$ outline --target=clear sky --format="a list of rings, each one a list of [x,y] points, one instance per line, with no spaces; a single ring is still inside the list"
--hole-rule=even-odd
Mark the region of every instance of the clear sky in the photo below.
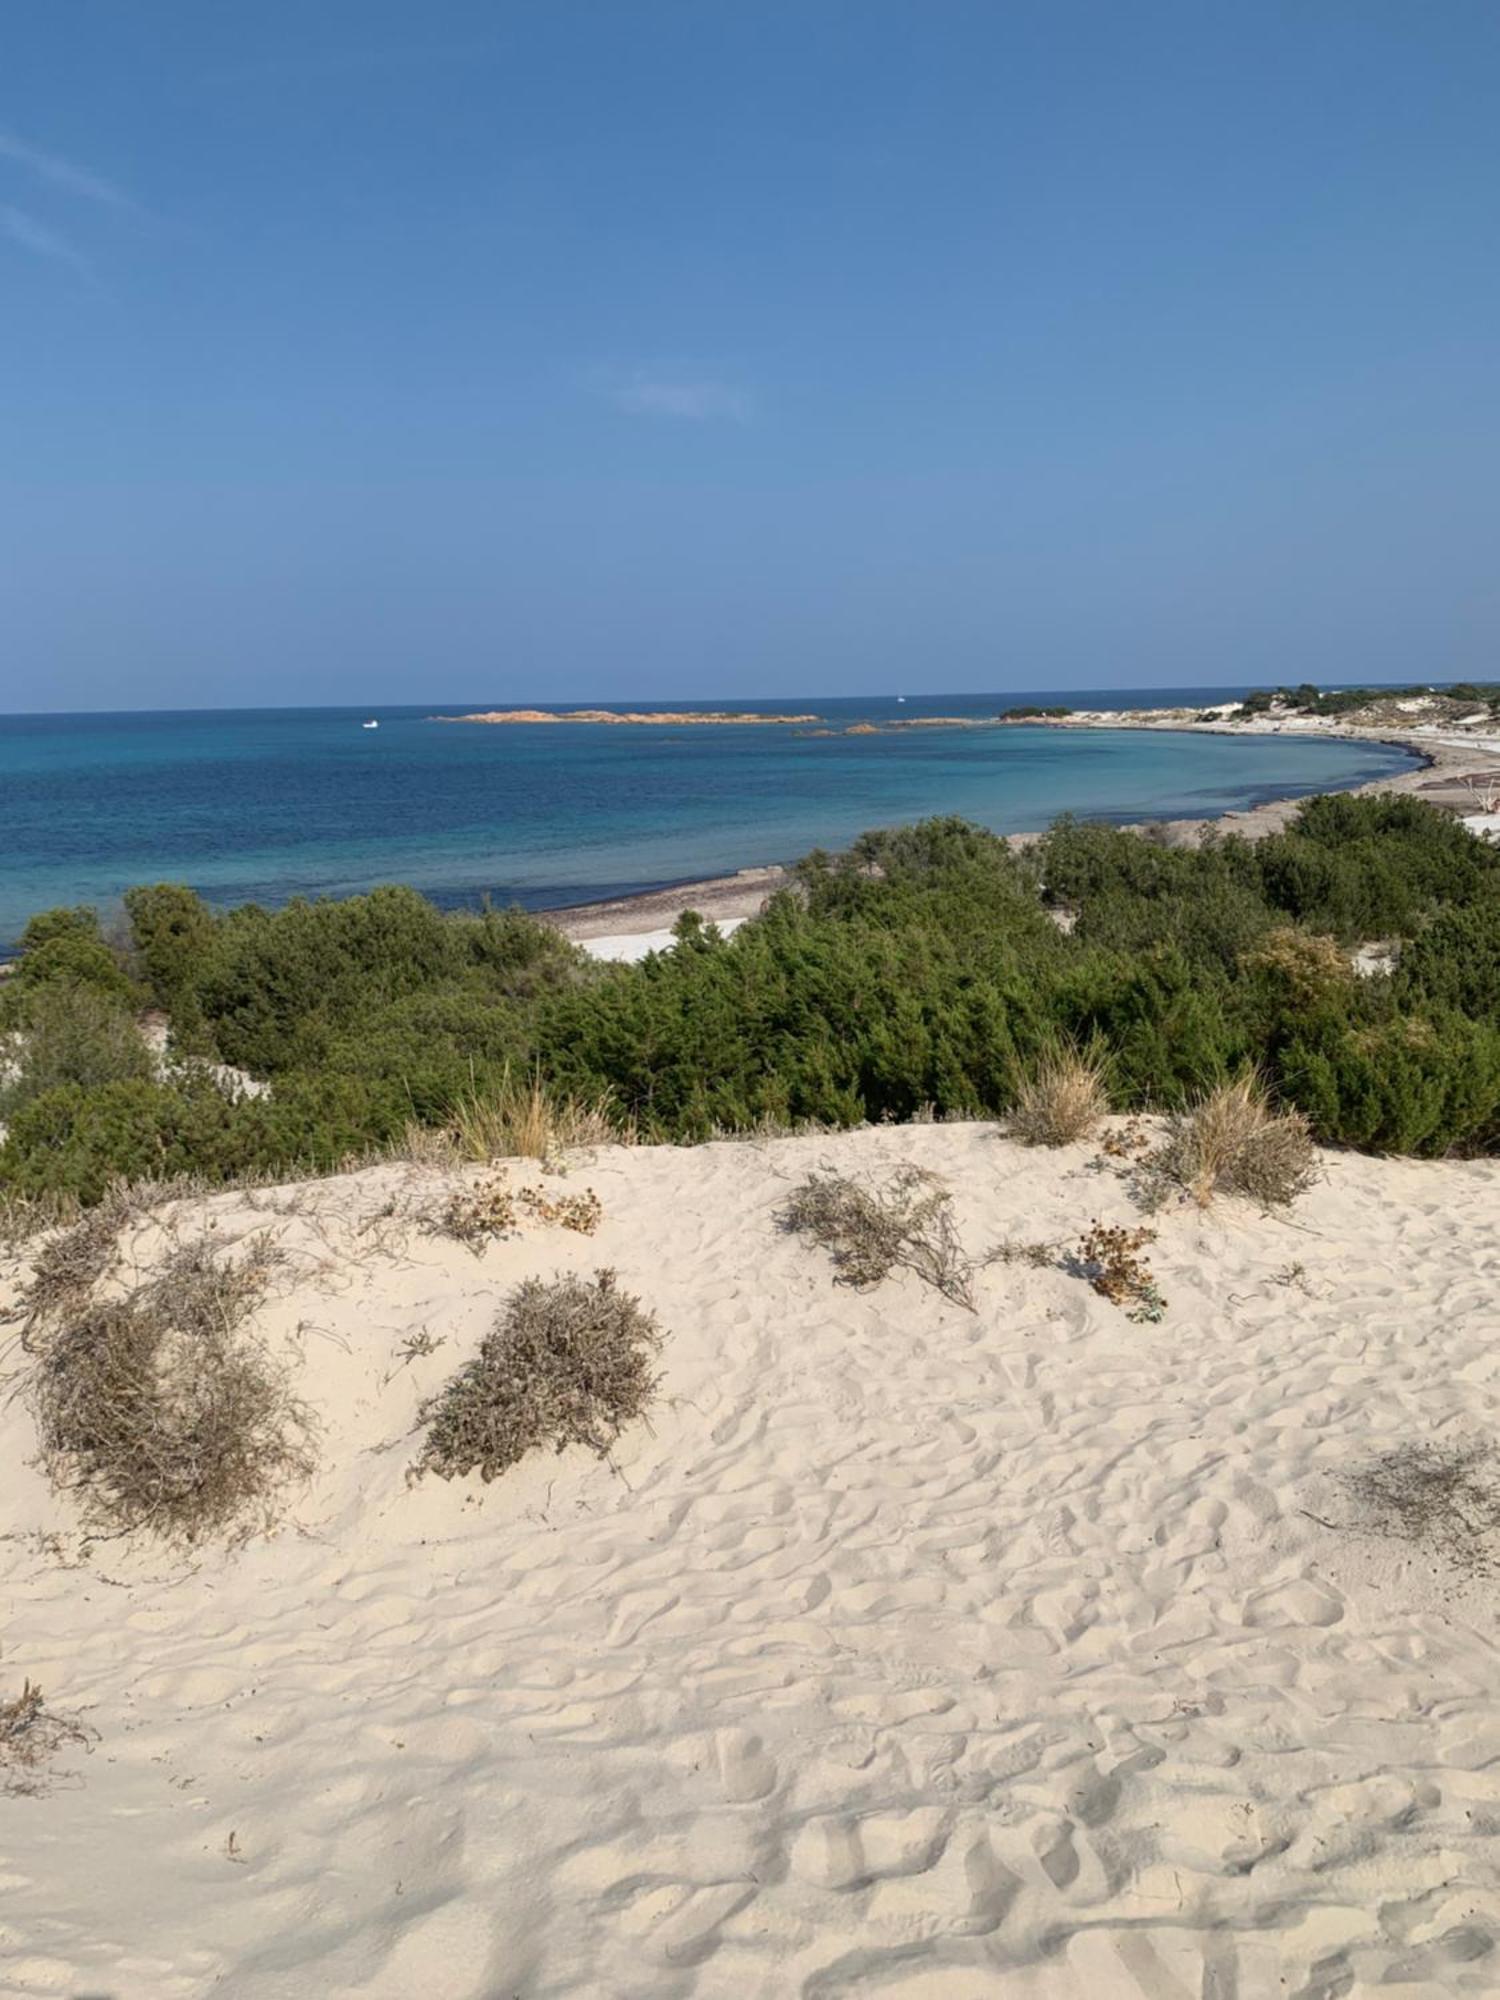
[[[1500,9],[1490,0],[682,0],[52,0],[7,8],[0,82],[0,708],[759,695],[1500,675]]]

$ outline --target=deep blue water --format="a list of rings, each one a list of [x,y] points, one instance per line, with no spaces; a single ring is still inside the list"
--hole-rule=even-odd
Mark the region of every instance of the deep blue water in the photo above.
[[[1381,746],[1291,738],[1254,739],[1134,732],[1063,732],[1035,727],[814,738],[784,727],[446,726],[426,718],[493,704],[438,701],[424,708],[257,710],[0,717],[0,947],[13,942],[30,913],[60,903],[110,904],[132,883],[183,880],[217,904],[353,892],[383,881],[408,882],[443,903],[514,899],[532,907],[557,906],[796,857],[815,845],[841,846],[863,830],[941,812],[959,812],[1001,832],[1039,827],[1063,810],[1116,819],[1194,816],[1353,783],[1405,766],[1409,758]],[[1238,691],[1209,688],[891,699],[701,704],[816,712],[832,726],[936,714],[983,716],[1027,699],[1096,707],[1223,699]]]

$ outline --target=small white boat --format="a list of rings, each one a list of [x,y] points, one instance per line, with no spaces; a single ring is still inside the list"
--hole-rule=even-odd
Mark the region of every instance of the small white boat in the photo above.
[[[377,729],[379,726],[378,720],[367,720],[362,725],[363,729],[370,730]]]

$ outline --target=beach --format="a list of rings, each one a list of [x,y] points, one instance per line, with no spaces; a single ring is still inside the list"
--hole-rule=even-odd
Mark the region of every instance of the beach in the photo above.
[[[1263,737],[1295,735],[1374,743],[1407,751],[1418,760],[1414,768],[1347,788],[1358,795],[1417,795],[1471,819],[1475,831],[1500,833],[1500,816],[1475,814],[1475,796],[1462,780],[1478,768],[1491,768],[1500,777],[1500,731],[1447,732],[1413,726],[1399,731],[1281,716],[1238,722],[1221,715],[1206,723],[1185,709],[1118,709],[1078,713],[1040,725],[1056,730],[1143,730],[1211,736]],[[666,944],[672,924],[687,909],[720,924],[754,917],[791,878],[786,868],[753,868],[648,893],[540,913],[595,956],[620,958]],[[1279,798],[1204,819],[1180,818],[1149,823],[1174,844],[1198,843],[1210,828],[1253,840],[1281,830],[1296,816],[1300,798]],[[1007,835],[1013,844],[1026,845],[1045,829]]]
[[[318,1182],[185,1200],[128,1229],[118,1283],[149,1277],[174,1241],[238,1258],[260,1237],[282,1257],[253,1325],[316,1417],[316,1468],[270,1536],[178,1556],[146,1537],[89,1540],[73,1503],[42,1479],[24,1404],[0,1402],[0,1697],[30,1680],[75,1728],[30,1796],[0,1796],[0,1985],[7,1993],[165,2000],[581,1994],[707,2000],[816,1996],[1115,1996],[1494,1993],[1500,1722],[1493,1671],[1493,1578],[1452,1547],[1404,1540],[1360,1506],[1360,1472],[1404,1442],[1487,1440],[1500,1415],[1494,1161],[1423,1163],[1324,1153],[1320,1183],[1287,1215],[1177,1200],[1151,1218],[1164,1318],[1139,1325],[1059,1263],[985,1262],[969,1313],[908,1273],[857,1291],[776,1218],[799,1179],[824,1166],[867,1175],[914,1163],[943,1177],[968,1251],[1076,1240],[1091,1219],[1139,1224],[1127,1177],[1093,1143],[1033,1152],[982,1123],[578,1155],[547,1187],[596,1190],[604,1216],[593,1238],[535,1222],[476,1253],[423,1227],[436,1205],[491,1172],[388,1165]],[[473,1353],[502,1296],[523,1277],[606,1267],[660,1319],[659,1396],[610,1454],[536,1452],[492,1483],[412,1477],[422,1403]],[[26,1267],[12,1254],[3,1296],[13,1302]]]

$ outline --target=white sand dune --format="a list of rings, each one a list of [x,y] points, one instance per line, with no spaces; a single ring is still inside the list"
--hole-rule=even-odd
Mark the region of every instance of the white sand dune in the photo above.
[[[799,1140],[601,1153],[570,1181],[596,1187],[607,1217],[593,1241],[540,1226],[477,1257],[410,1224],[444,1178],[394,1166],[302,1188],[184,1205],[173,1226],[227,1243],[269,1228],[290,1256],[258,1327],[292,1354],[322,1421],[321,1469],[276,1537],[185,1561],[115,1541],[81,1545],[75,1513],[27,1466],[35,1441],[19,1402],[0,1411],[0,1698],[28,1676],[99,1733],[46,1797],[0,1799],[0,1989],[8,1994],[506,2000],[510,1997],[1149,1996],[1149,2000],[1500,1992],[1500,1685],[1495,1581],[1361,1528],[1339,1477],[1399,1441],[1493,1435],[1500,1396],[1500,1169],[1329,1157],[1326,1179],[1287,1220],[1231,1204],[1164,1211],[1151,1257],[1170,1305],[1161,1325],[1138,1325],[1063,1270],[992,1263],[971,1316],[907,1276],[857,1295],[773,1219],[792,1182],[825,1159],[856,1171],[912,1159],[947,1176],[972,1250],[1006,1237],[1075,1239],[1091,1217],[1139,1221],[1120,1179],[1087,1167],[1090,1148],[1028,1154],[981,1126],[927,1126]],[[668,1330],[660,1413],[624,1438],[614,1469],[581,1453],[535,1459],[496,1483],[407,1481],[417,1407],[475,1347],[504,1291],[523,1274],[612,1265]],[[440,1347],[403,1363],[401,1343],[424,1329]]]

